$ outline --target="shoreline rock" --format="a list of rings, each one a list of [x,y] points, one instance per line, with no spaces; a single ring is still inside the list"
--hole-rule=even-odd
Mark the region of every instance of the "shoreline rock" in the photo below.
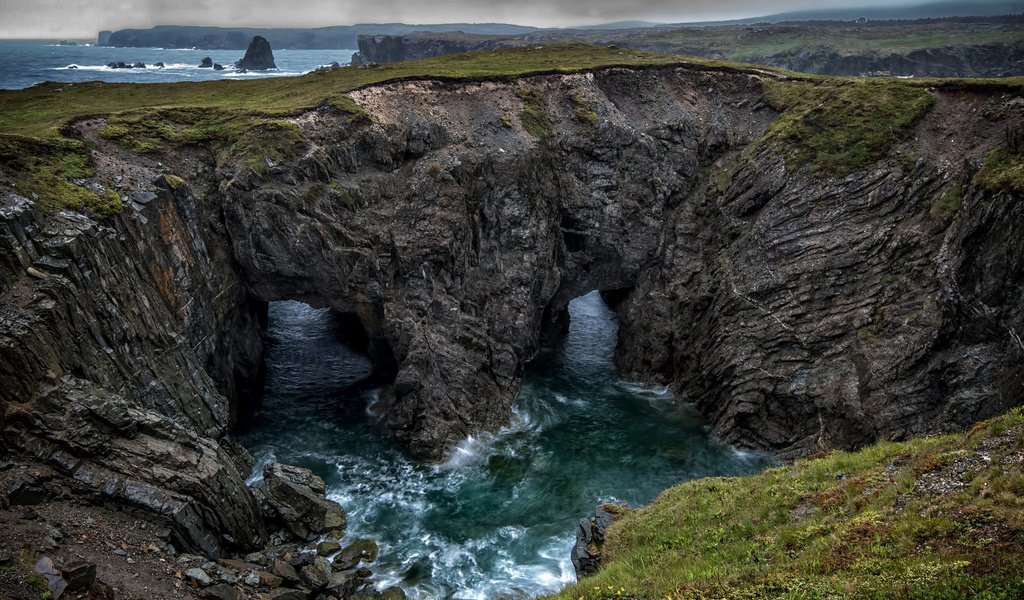
[[[268,70],[277,68],[274,59],[273,53],[269,42],[263,37],[258,35],[253,37],[243,57],[234,64],[235,68],[242,70]]]

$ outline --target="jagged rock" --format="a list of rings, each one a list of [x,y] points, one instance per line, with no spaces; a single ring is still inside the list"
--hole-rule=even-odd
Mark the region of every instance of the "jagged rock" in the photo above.
[[[213,585],[213,579],[201,568],[194,567],[189,569],[184,572],[184,576],[189,580],[194,582],[202,587]]]
[[[324,498],[325,488],[324,481],[307,469],[272,462],[265,467],[262,491],[272,514],[293,534],[300,539],[311,540],[326,532],[334,532],[337,536],[344,530],[346,523],[344,513],[340,506]]]
[[[271,591],[268,597],[268,600],[307,600],[307,594],[295,589],[283,588],[279,588]]]
[[[234,587],[225,583],[218,583],[202,590],[199,595],[203,598],[214,600],[244,600],[245,596],[241,591]]]
[[[577,528],[576,541],[571,552],[571,560],[578,580],[597,572],[601,563],[601,548],[607,528],[614,520],[617,515],[604,504],[597,506],[594,517],[581,519]]]
[[[154,67],[162,69],[165,68],[165,63],[163,62],[156,62],[155,64],[154,62]]]
[[[63,579],[61,571],[54,565],[52,559],[44,556],[37,561],[34,567],[34,571],[44,578],[47,584],[49,591],[53,598],[60,598],[66,590],[68,586],[68,582]]]
[[[357,539],[345,547],[334,560],[334,564],[341,570],[350,569],[355,567],[362,561],[369,563],[376,560],[378,553],[378,545],[374,541],[366,539]]]
[[[96,578],[96,563],[79,560],[73,561],[63,566],[61,570],[62,577],[67,583],[67,591],[76,591],[86,589],[92,586]]]
[[[328,578],[329,572],[322,571],[318,566],[312,565],[307,565],[302,567],[299,573],[300,580],[312,589],[317,590],[326,587],[329,582]]]
[[[261,570],[258,574],[258,584],[263,587],[276,588],[281,586],[283,582],[283,578],[279,576]]]
[[[399,587],[395,586],[384,589],[380,593],[381,600],[406,600],[407,596],[404,590]]]
[[[132,68],[143,69],[147,68],[146,67],[145,63],[144,63],[140,61],[136,61],[132,66]]]
[[[245,573],[243,580],[246,586],[254,587],[260,584],[261,581],[261,577],[259,572],[255,570],[252,570]]]
[[[215,65],[211,57],[204,57],[201,62],[198,66],[200,68],[211,68]]]
[[[225,69],[225,67],[219,63],[215,63],[212,68],[216,71],[221,71]]]
[[[328,556],[340,550],[341,546],[338,542],[332,541],[324,541],[317,544],[316,551],[319,556]]]
[[[299,578],[298,574],[293,566],[287,562],[277,558],[272,560],[271,567],[271,573],[275,576],[287,581],[298,582]]]
[[[277,69],[270,44],[264,37],[258,35],[253,37],[249,45],[243,58],[235,63],[236,69],[253,70],[262,70]]]

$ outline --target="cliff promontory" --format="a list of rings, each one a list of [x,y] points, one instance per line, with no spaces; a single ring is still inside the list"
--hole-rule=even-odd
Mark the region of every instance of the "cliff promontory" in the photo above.
[[[0,425],[5,453],[48,467],[79,492],[133,507],[170,525],[186,543],[211,555],[249,550],[267,541],[260,505],[243,480],[252,467],[245,451],[229,441],[232,423],[258,396],[262,322],[267,301],[295,299],[350,315],[365,329],[371,358],[389,382],[375,410],[397,440],[419,459],[438,460],[465,436],[505,425],[527,362],[564,328],[570,299],[600,289],[621,317],[617,364],[632,378],[669,385],[702,413],[722,440],[788,457],[966,428],[1021,403],[1024,250],[1013,242],[1022,235],[1021,132],[1024,122],[1020,82],[827,80],[608,49],[573,46],[508,50],[407,66],[340,69],[293,80],[286,91],[276,81],[161,86],[142,91],[92,84],[3,92],[0,257]],[[232,105],[240,91],[252,105]]]

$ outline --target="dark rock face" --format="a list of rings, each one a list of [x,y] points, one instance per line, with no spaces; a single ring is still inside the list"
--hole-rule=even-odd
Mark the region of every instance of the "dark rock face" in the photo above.
[[[307,469],[272,462],[264,468],[264,480],[259,489],[259,494],[266,507],[266,511],[270,520],[279,520],[286,529],[300,540],[312,541],[322,534],[330,533],[335,537],[342,537],[346,524],[345,514],[339,505],[324,498],[325,486],[324,481]]]
[[[246,410],[259,376],[264,302],[291,298],[330,308],[362,324],[371,356],[391,382],[375,409],[398,440],[417,457],[435,461],[468,434],[505,425],[526,363],[564,328],[568,301],[595,288],[603,291],[621,317],[617,362],[628,376],[672,386],[682,401],[694,402],[726,441],[796,457],[819,448],[851,448],[871,441],[962,428],[1021,402],[1024,251],[1015,241],[1024,233],[1024,203],[971,186],[970,174],[1007,128],[1024,122],[1017,107],[984,91],[935,92],[936,106],[894,155],[871,168],[840,179],[818,176],[756,143],[773,119],[757,75],[674,68],[538,76],[513,82],[403,82],[360,90],[351,96],[375,118],[367,125],[324,107],[293,118],[305,138],[293,158],[256,171],[243,160],[205,155],[180,168],[192,187],[147,173],[121,216],[101,222],[67,212],[43,218],[27,198],[0,192],[0,443],[5,451],[56,467],[84,494],[133,506],[170,525],[185,543],[208,554],[260,546],[268,538],[262,509],[243,481],[252,464],[225,436],[238,411]],[[275,520],[288,515],[292,534],[303,538],[337,527],[338,516],[322,504],[322,481],[275,466],[262,493]],[[536,92],[551,123],[551,136],[537,140],[512,121],[522,110],[518,89]],[[936,202],[955,186],[963,196],[963,209],[939,219],[930,215]],[[82,135],[97,145],[98,171],[121,155],[83,128]],[[574,116],[575,99],[584,99],[600,119],[584,122]]]
[[[595,516],[581,519],[578,525],[575,543],[571,551],[571,560],[578,580],[595,573],[599,570],[601,563],[601,546],[603,545],[607,529],[615,519],[614,507],[603,505],[598,505],[595,511]]]
[[[405,35],[359,35],[357,41],[359,51],[352,56],[351,62],[356,65],[365,64],[398,62],[408,60],[416,60],[430,57],[524,45],[527,41],[521,38],[509,38],[462,34],[446,35],[427,33],[412,33]]]
[[[200,68],[211,68],[215,65],[211,57],[204,57],[201,62],[198,66]]]
[[[235,63],[236,68],[242,70],[268,70],[277,68],[274,59],[271,47],[266,38],[257,35],[253,37],[249,45],[243,58]]]

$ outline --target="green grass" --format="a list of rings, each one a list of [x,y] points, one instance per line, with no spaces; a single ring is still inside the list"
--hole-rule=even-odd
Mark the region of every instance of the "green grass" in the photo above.
[[[74,119],[92,115],[106,115],[143,109],[167,109],[239,111],[260,116],[283,116],[324,104],[357,114],[362,112],[345,93],[384,81],[419,78],[448,79],[481,79],[512,78],[534,73],[559,72],[567,73],[611,65],[636,66],[682,63],[722,67],[721,61],[690,59],[656,53],[573,44],[469,53],[370,67],[347,67],[322,73],[311,73],[300,77],[190,83],[140,84],[81,83],[77,84],[45,84],[22,90],[0,90],[0,132],[37,137],[57,137],[65,124]]]
[[[18,193],[36,202],[41,210],[48,213],[65,208],[78,211],[84,211],[102,217],[111,216],[121,211],[122,204],[118,195],[111,190],[99,193],[75,184],[72,180],[89,178],[94,174],[85,146],[81,142],[65,139],[43,140],[0,134],[0,164],[4,165],[0,173],[0,181],[6,179]]]
[[[963,205],[963,197],[962,186],[955,185],[946,191],[932,207],[930,210],[930,216],[937,221],[944,221],[957,213]]]
[[[599,121],[599,115],[594,111],[592,106],[589,101],[582,97],[575,94],[571,96],[574,117],[579,121],[585,124],[594,125]]]
[[[914,123],[928,112],[934,100],[926,89],[897,80],[833,78],[798,81],[762,80],[766,99],[781,115],[769,128],[762,140],[788,155],[792,168],[809,163],[819,175],[841,176],[868,166],[884,157],[896,143],[904,138]]]
[[[523,108],[520,114],[520,120],[524,129],[531,135],[537,138],[545,138],[552,135],[552,125],[546,113],[541,96],[536,90],[521,89],[516,92],[523,103]]]
[[[554,597],[567,600],[607,598],[1018,598],[1024,591],[1024,475],[1019,458],[1024,447],[1024,414],[1017,408],[1006,415],[979,425],[969,434],[927,438],[904,443],[880,443],[855,453],[837,452],[744,478],[707,478],[672,487],[646,507],[626,512],[608,531],[603,549],[603,570]],[[962,486],[943,492],[927,487],[940,478],[957,480],[957,470],[966,472]]]
[[[989,153],[982,167],[974,177],[974,183],[994,193],[1008,191],[1019,196],[1024,194],[1024,128],[1020,127],[1006,129],[1004,136],[1004,144]]]
[[[675,47],[692,52],[713,52],[731,61],[753,61],[774,55],[804,49],[828,46],[832,50],[840,54],[870,53],[883,55],[892,53],[901,54],[925,48],[960,47],[993,43],[1019,43],[1024,40],[1024,35],[1015,27],[966,27],[959,23],[934,23],[926,27],[895,24],[883,27],[877,26],[822,27],[805,25],[774,25],[771,32],[757,32],[748,27],[711,27],[657,32],[643,39],[648,42]]]

